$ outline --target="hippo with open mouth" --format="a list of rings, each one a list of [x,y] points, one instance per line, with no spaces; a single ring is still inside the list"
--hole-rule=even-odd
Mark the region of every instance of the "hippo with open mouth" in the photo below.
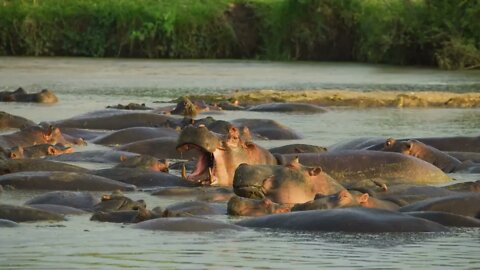
[[[187,176],[185,172],[181,174],[188,180],[206,185],[232,186],[234,174],[237,167],[242,163],[253,164],[276,164],[277,162],[274,156],[267,150],[241,137],[238,129],[232,126],[230,126],[226,135],[222,135],[211,132],[204,126],[195,127],[189,126],[182,130],[177,143],[177,150],[182,152],[194,149],[198,151],[199,155],[194,171]]]

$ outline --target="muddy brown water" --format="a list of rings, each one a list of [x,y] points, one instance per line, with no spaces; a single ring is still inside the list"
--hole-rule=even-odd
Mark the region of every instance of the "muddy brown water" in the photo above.
[[[315,269],[328,268],[352,269],[474,269],[480,267],[480,229],[457,229],[447,233],[356,234],[287,232],[267,230],[248,230],[240,232],[191,233],[142,231],[117,224],[90,222],[88,216],[77,216],[60,223],[26,223],[16,228],[0,228],[0,269],[233,269]],[[416,91],[426,90],[471,91],[479,89],[480,75],[478,71],[447,72],[424,68],[410,68],[344,63],[290,63],[243,61],[177,61],[64,58],[4,58],[0,59],[0,89],[12,90],[20,86],[29,91],[47,87],[53,89],[58,95],[60,103],[52,105],[1,103],[0,110],[30,118],[36,122],[62,119],[111,105],[135,102],[158,107],[166,104],[153,103],[190,93],[209,93],[237,89],[355,89],[361,91],[370,89]],[[288,114],[249,112],[228,112],[212,116],[219,119],[252,118],[267,118],[276,120],[300,132],[305,139],[290,141],[263,141],[257,142],[266,147],[277,146],[289,143],[310,143],[327,146],[337,142],[360,137],[380,136],[407,137],[467,135],[480,135],[480,109],[419,108],[415,109],[381,108],[368,109],[330,108],[326,114]],[[142,192],[131,192],[130,197],[146,200],[148,207],[160,206],[164,207],[170,203],[193,199],[193,197],[154,197]],[[21,204],[41,191],[13,191],[0,193],[0,203]],[[470,174],[453,174],[457,181],[478,180],[480,175]],[[103,168],[106,164],[81,163],[88,168]],[[216,216],[211,218],[232,222],[233,218]],[[90,145],[76,150],[97,149],[101,146]]]

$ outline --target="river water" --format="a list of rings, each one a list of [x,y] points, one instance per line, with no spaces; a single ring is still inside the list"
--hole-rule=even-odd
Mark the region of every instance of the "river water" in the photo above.
[[[250,269],[319,269],[323,268],[366,269],[480,269],[480,229],[456,229],[446,233],[423,233],[355,234],[333,233],[297,233],[269,230],[254,230],[199,233],[155,232],[132,229],[125,225],[90,222],[88,216],[75,216],[62,223],[28,223],[16,228],[0,228],[0,269],[7,269]],[[60,101],[53,105],[6,103],[0,104],[0,110],[29,118],[37,122],[62,119],[111,105],[134,102],[157,108],[166,104],[153,103],[192,93],[214,93],[228,90],[259,89],[335,89],[420,91],[424,90],[461,91],[480,90],[480,71],[451,72],[422,68],[403,68],[387,66],[344,63],[290,63],[243,61],[201,61],[193,60],[177,61],[64,58],[20,58],[2,57],[0,61],[0,90],[13,90],[21,85],[29,92],[51,87],[57,94]],[[409,137],[466,135],[480,135],[480,109],[456,109],[434,108],[409,109],[389,108],[362,109],[352,108],[330,108],[325,114],[291,114],[240,112],[228,112],[212,115],[216,119],[257,118],[274,119],[300,132],[305,139],[293,141],[258,141],[263,146],[268,147],[297,142],[328,146],[335,143],[355,138],[376,136]],[[170,198],[154,197],[142,192],[132,192],[127,195],[135,199],[144,199],[151,208],[194,198],[176,197]],[[21,204],[39,192],[10,191],[0,194],[0,203]],[[454,174],[457,181],[478,180],[480,175],[470,174]],[[221,215],[210,218],[231,222],[236,220]],[[96,149],[93,144],[84,149]]]

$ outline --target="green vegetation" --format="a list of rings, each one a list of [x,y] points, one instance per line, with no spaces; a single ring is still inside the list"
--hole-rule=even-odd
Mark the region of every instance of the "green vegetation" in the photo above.
[[[432,65],[447,69],[478,68],[480,64],[480,0],[68,0],[0,0],[0,55],[127,57],[172,58],[254,58],[276,60],[356,61],[410,65]]]

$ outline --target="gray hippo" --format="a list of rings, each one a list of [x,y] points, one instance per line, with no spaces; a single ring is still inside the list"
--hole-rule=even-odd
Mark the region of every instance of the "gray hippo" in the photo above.
[[[437,211],[446,212],[459,215],[468,216],[476,218],[480,218],[480,194],[476,193],[461,193],[453,195],[442,197],[426,199],[427,200],[420,201],[401,207],[398,211],[402,212],[423,211]]]
[[[37,124],[31,120],[25,118],[20,116],[10,114],[6,112],[2,111],[0,111],[0,130],[3,129],[15,128],[19,129],[25,127],[31,126],[35,126]]]
[[[252,134],[257,134],[261,136],[270,140],[291,140],[300,139],[303,137],[293,130],[273,120],[267,119],[236,119],[231,121],[233,125],[239,128],[246,127],[249,129]]]
[[[356,186],[359,182],[366,181],[370,184],[372,179],[388,184],[436,184],[449,182],[452,179],[439,169],[431,164],[419,159],[409,156],[397,153],[375,151],[363,150],[352,150],[350,151],[339,151],[320,153],[310,153],[288,154],[277,156],[281,164],[285,164],[298,157],[301,164],[308,166],[319,166],[342,185]]]
[[[74,152],[74,148],[65,146],[60,143],[54,145],[50,144],[38,144],[26,147],[18,146],[12,148],[8,150],[8,156],[13,159],[32,158],[39,158],[49,156],[61,155],[66,153],[70,153]]]
[[[27,93],[23,88],[19,88],[14,91],[0,91],[0,101],[7,102],[24,102],[47,103],[54,103],[58,102],[58,98],[52,91],[48,89],[44,89],[36,93]]]
[[[19,206],[3,204],[0,204],[0,219],[5,219],[10,220],[16,222],[43,221],[61,221],[65,220],[64,216],[46,211],[26,206]]]
[[[227,207],[227,214],[234,216],[260,216],[273,214],[290,212],[291,206],[289,205],[284,205],[276,203],[267,198],[261,199],[254,199],[236,196],[232,196],[228,202]]]
[[[314,231],[337,232],[368,233],[401,232],[441,232],[448,231],[448,228],[434,222],[400,213],[382,209],[370,208],[354,207],[352,208],[340,208],[328,210],[313,210],[287,213],[275,214],[243,220],[236,223],[236,225],[253,228],[266,228],[299,231]]]
[[[229,230],[240,231],[245,229],[241,227],[233,224],[226,223],[221,221],[196,217],[171,217],[169,218],[158,218],[145,221],[132,225],[132,228],[138,229],[151,230],[169,231],[190,232],[205,232],[218,231]]]
[[[170,205],[167,206],[163,214],[164,217],[179,217],[186,216],[213,215],[225,215],[227,212],[226,206],[224,204],[214,203],[209,203],[201,201],[189,201],[185,202],[181,202]]]
[[[40,204],[57,205],[66,206],[83,210],[88,211],[93,211],[93,207],[100,202],[100,198],[92,193],[85,191],[53,191],[41,194],[25,202],[26,205],[42,205]]]
[[[117,130],[111,133],[100,136],[92,140],[93,143],[102,145],[113,146],[123,145],[137,141],[156,138],[163,137],[171,137],[176,138],[178,137],[178,133],[175,129],[163,127],[132,127],[128,128]]]

